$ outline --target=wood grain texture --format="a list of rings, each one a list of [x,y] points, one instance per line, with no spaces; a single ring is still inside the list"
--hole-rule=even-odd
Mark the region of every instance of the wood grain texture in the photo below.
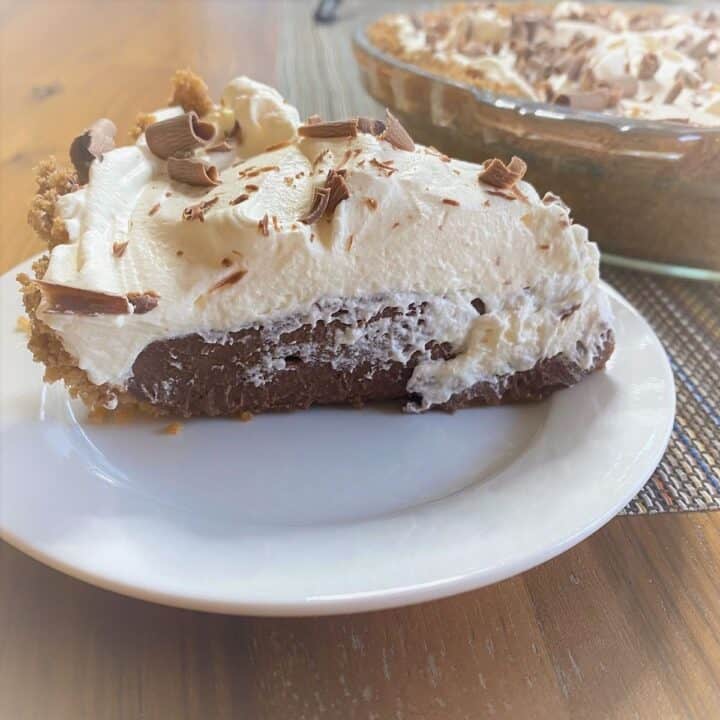
[[[443,720],[486,718],[712,718],[720,703],[720,515],[667,515],[617,519],[578,547],[531,572],[489,588],[421,606],[347,617],[292,620],[236,618],[169,609],[107,593],[63,576],[0,544],[0,719],[23,720],[256,720],[366,719]],[[190,65],[203,74],[216,93],[228,77],[242,72],[275,84],[306,114],[316,111],[327,117],[378,113],[355,78],[348,40],[353,24],[385,7],[385,3],[344,0],[340,24],[320,28],[311,23],[312,2],[90,1],[81,0],[31,1],[0,4],[0,271],[41,249],[24,224],[34,164],[49,153],[65,156],[71,138],[97,117],[111,116],[125,134],[138,110],[151,110],[166,99],[168,79],[175,68]]]

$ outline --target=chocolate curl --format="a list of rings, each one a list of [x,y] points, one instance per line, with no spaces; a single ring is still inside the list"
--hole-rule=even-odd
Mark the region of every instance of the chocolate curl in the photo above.
[[[483,168],[478,177],[479,181],[497,188],[506,189],[513,187],[524,176],[527,169],[526,163],[520,158],[513,156],[510,163],[507,165],[497,158],[485,161]]]
[[[46,303],[48,312],[87,315],[108,314],[117,315],[130,313],[130,305],[127,298],[121,295],[107,293],[64,285],[42,280],[33,281],[39,286],[43,297]]]
[[[179,152],[185,152],[206,144],[213,139],[215,132],[215,126],[211,123],[199,120],[198,114],[193,111],[151,124],[145,130],[146,141],[151,152],[162,159],[167,159]]]
[[[316,189],[311,207],[307,215],[299,219],[301,222],[308,225],[312,224],[322,217],[328,205],[330,193],[330,189],[324,187]]]
[[[386,117],[385,122],[386,128],[384,132],[380,135],[380,139],[388,141],[395,148],[411,152],[415,150],[415,145],[413,140],[397,118],[386,108]]]
[[[338,171],[330,169],[327,176],[325,187],[329,191],[327,204],[324,212],[329,215],[333,213],[338,204],[344,200],[350,197],[349,188],[345,180],[345,170]]]
[[[117,131],[115,124],[109,119],[104,118],[98,120],[94,123],[72,142],[69,153],[71,161],[76,169],[79,183],[86,184],[89,179],[89,168],[93,161],[97,159],[102,160],[103,153],[110,151],[115,147],[114,139]]]
[[[348,120],[325,122],[316,122],[300,126],[297,131],[300,136],[314,138],[325,138],[356,137],[358,129],[358,121],[356,117]]]
[[[200,160],[188,158],[178,158],[170,157],[167,164],[168,174],[171,179],[186,183],[191,185],[211,187],[220,184],[217,168]]]

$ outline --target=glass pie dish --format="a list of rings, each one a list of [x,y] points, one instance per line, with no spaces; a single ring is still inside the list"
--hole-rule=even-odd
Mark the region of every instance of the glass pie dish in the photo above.
[[[690,277],[720,280],[720,129],[630,118],[576,109],[493,93],[428,72],[381,51],[372,44],[363,29],[354,35],[354,50],[363,84],[371,96],[395,112],[418,142],[434,146],[452,156],[480,163],[489,156],[508,160],[514,153],[528,162],[527,178],[540,192],[555,191],[571,207],[576,221],[589,227],[592,239],[598,242],[606,262]]]

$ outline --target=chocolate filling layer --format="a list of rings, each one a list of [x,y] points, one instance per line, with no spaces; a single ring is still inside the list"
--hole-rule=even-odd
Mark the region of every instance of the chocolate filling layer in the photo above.
[[[342,313],[336,313],[336,320],[303,325],[288,332],[267,333],[267,328],[250,328],[224,335],[219,341],[209,341],[197,334],[151,343],[137,358],[127,390],[134,396],[170,413],[186,417],[199,415],[220,416],[246,411],[257,413],[268,410],[303,409],[315,404],[362,404],[370,401],[399,400],[411,403],[419,399],[408,394],[407,385],[414,368],[422,358],[450,359],[454,351],[448,344],[429,341],[403,362],[377,354],[360,354],[352,343],[338,345],[337,336],[351,327],[342,320]],[[478,384],[451,399],[441,409],[452,410],[469,405],[485,405],[542,399],[557,389],[575,384],[586,374],[603,366],[611,354],[614,346],[612,334],[608,332],[601,352],[595,357],[591,368],[585,370],[562,355],[540,361],[532,369]],[[368,328],[389,318],[395,328],[422,326],[425,303],[404,309],[389,307],[359,325]]]

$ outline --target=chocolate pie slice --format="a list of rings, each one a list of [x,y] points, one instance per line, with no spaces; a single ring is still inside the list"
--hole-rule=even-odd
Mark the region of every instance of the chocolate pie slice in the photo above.
[[[612,320],[607,298],[599,286],[598,251],[557,196],[541,196],[523,180],[526,165],[521,159],[492,159],[481,166],[455,160],[414,142],[394,116],[328,121],[315,116],[304,122],[274,89],[241,76],[229,83],[216,105],[201,80],[187,71],[177,74],[171,106],[139,117],[136,143],[114,148],[114,124],[98,121],[73,142],[73,170],[62,170],[52,159],[42,164],[29,220],[50,250],[35,266],[35,277],[19,277],[32,329],[29,348],[46,367],[47,381],[61,380],[91,408],[139,407],[155,414],[215,416],[326,404],[395,400],[411,411],[540,399],[604,366],[613,349]]]

